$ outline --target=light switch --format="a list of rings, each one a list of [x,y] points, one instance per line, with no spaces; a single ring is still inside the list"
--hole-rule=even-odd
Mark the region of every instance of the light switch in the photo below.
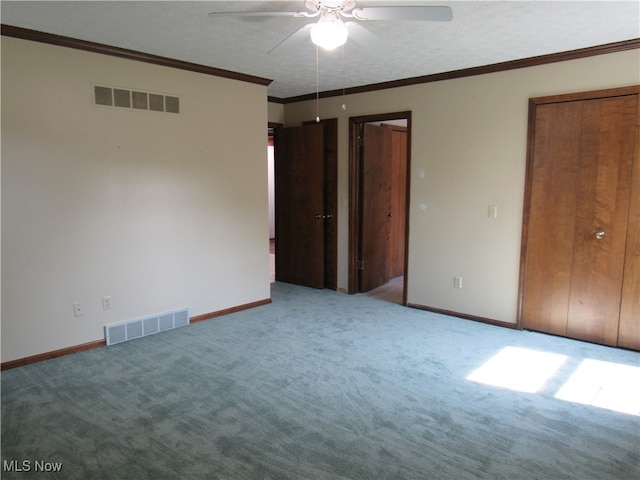
[[[497,219],[498,212],[498,208],[497,205],[490,205],[488,208],[488,217],[492,219]]]
[[[103,310],[107,310],[112,309],[112,300],[111,296],[105,296],[103,297],[102,298]]]

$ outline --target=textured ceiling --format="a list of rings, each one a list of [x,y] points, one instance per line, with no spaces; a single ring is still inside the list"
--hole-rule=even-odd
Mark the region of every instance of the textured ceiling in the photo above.
[[[370,21],[365,26],[388,45],[393,53],[387,57],[363,48],[350,40],[344,49],[319,54],[319,90],[326,91],[451,71],[633,39],[640,38],[640,1],[505,1],[479,1],[403,2],[396,0],[362,1],[357,6],[430,4],[451,6],[454,18],[452,22]],[[308,38],[293,49],[268,51],[311,19],[282,17],[256,18],[211,18],[206,14],[216,11],[275,10],[304,10],[304,1],[226,1],[222,2],[154,1],[150,2],[124,1],[36,2],[3,0],[0,5],[1,23],[109,45],[256,76],[273,79],[267,91],[273,97],[286,98],[316,92],[316,50]]]

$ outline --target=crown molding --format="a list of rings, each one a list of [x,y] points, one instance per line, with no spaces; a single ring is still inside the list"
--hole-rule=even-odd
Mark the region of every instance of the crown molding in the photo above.
[[[343,89],[320,92],[318,97],[325,98],[371,92],[381,90],[467,77],[536,66],[578,59],[587,57],[615,53],[629,50],[640,49],[640,38],[573,50],[538,56],[452,71],[379,83]],[[282,103],[287,104],[312,100],[316,100],[317,93],[311,93],[303,95],[282,99]]]
[[[189,71],[261,85],[268,86],[273,80],[264,78],[187,62],[145,53],[78,39],[2,24],[1,29],[1,35],[16,38],[96,53],[157,65]]]

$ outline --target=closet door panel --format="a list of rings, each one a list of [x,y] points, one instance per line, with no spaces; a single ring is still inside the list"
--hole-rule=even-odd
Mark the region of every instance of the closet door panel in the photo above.
[[[574,251],[567,329],[568,336],[613,346],[617,345],[618,328],[627,232],[627,220],[629,208],[630,176],[634,143],[633,131],[636,113],[636,101],[634,97],[627,96],[583,101],[582,126],[579,177],[575,223]]]
[[[636,96],[637,101],[636,113],[634,158],[631,179],[631,186],[625,259],[625,265],[622,296],[618,337],[618,346],[626,348],[640,350],[640,96]]]
[[[560,335],[566,335],[567,315],[571,278],[576,208],[576,195],[579,163],[582,105],[571,102],[540,105],[536,110],[534,152],[531,176],[529,211],[527,230],[527,252],[522,315],[524,328]]]

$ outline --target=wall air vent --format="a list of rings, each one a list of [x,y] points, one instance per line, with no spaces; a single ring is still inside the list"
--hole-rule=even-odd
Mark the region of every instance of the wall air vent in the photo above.
[[[111,345],[172,329],[188,325],[190,321],[188,306],[184,308],[135,319],[112,323],[104,326],[105,332],[105,337],[107,345]]]
[[[168,95],[101,85],[93,85],[93,97],[95,105],[106,106],[112,106],[131,109],[178,114],[180,113],[180,97],[173,95]]]

